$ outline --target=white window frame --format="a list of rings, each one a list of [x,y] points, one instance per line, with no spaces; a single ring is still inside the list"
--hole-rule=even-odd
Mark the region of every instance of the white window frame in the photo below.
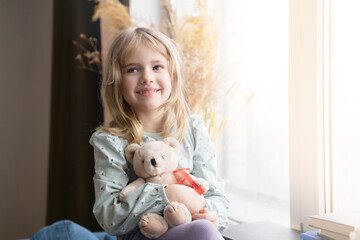
[[[330,87],[329,61],[330,27],[330,9],[331,0],[290,0],[289,5],[289,103],[289,120],[290,194],[290,205],[291,227],[301,231],[309,231],[309,216],[332,211],[330,145],[329,111]]]

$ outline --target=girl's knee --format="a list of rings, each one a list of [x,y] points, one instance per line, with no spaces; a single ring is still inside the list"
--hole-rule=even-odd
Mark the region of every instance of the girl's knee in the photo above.
[[[43,228],[38,231],[32,236],[31,240],[36,240],[57,239],[69,240],[76,239],[80,239],[97,240],[96,236],[88,230],[85,228],[69,220],[63,220],[56,222],[49,226],[47,226]]]
[[[197,220],[195,220],[191,223],[195,226],[201,228],[212,229],[212,228],[216,229],[213,223],[207,220],[201,219]]]
[[[192,226],[190,232],[191,230],[193,237],[194,235],[194,239],[209,240],[214,240],[223,239],[223,238],[220,233],[217,229],[213,223],[207,220],[196,220],[192,222]]]

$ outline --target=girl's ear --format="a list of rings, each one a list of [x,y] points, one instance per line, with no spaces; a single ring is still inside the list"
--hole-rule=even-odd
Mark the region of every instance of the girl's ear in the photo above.
[[[132,144],[128,145],[125,149],[125,154],[127,161],[131,163],[132,165],[133,163],[133,158],[135,153],[139,148],[140,150],[140,145],[138,144]]]
[[[180,152],[180,144],[176,138],[170,137],[168,137],[163,140],[163,141],[170,146],[174,148],[175,152],[178,153]]]

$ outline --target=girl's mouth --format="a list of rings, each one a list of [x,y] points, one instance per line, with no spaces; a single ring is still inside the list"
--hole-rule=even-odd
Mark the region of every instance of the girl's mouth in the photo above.
[[[151,96],[160,91],[160,89],[141,89],[143,90],[136,91],[136,93],[142,96]]]

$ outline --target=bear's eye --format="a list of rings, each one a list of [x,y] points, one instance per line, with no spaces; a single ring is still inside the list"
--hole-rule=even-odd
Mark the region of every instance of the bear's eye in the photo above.
[[[166,157],[162,156],[161,155],[162,159],[166,159],[164,158]]]
[[[142,160],[143,165],[144,164],[144,160]]]

